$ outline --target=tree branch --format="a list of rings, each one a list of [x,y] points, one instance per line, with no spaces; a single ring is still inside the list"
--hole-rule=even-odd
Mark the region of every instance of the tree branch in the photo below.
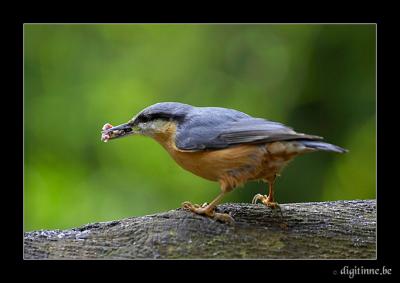
[[[286,204],[281,205],[282,214],[277,210],[272,210],[260,204],[223,204],[218,207],[219,211],[230,213],[237,223],[229,225],[179,209],[151,215],[124,219],[117,221],[90,224],[69,230],[42,231],[26,232],[24,236],[24,259],[31,259],[124,259],[147,258],[286,258],[306,259],[311,258],[322,259],[326,258],[335,259],[374,259],[376,255],[376,200],[363,200],[361,201],[345,201]]]

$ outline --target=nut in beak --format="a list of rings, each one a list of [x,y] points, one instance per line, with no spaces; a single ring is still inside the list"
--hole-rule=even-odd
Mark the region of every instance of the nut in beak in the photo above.
[[[102,127],[102,130],[101,141],[106,142],[111,139],[120,138],[128,135],[133,134],[132,128],[131,127],[128,123],[124,124],[114,127],[111,124],[107,123]]]

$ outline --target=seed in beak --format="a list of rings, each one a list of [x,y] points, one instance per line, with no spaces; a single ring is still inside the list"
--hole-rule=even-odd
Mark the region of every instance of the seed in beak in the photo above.
[[[107,134],[102,134],[101,139],[101,141],[105,142],[109,142],[108,141],[110,138],[111,137]]]
[[[110,140],[110,135],[107,133],[103,133],[102,132],[101,141],[106,142],[108,142],[109,138]],[[102,127],[103,132],[104,130],[105,132],[108,128],[109,129],[113,127],[111,124],[107,123]]]
[[[107,123],[103,126],[102,130],[106,130],[113,127],[111,124]]]

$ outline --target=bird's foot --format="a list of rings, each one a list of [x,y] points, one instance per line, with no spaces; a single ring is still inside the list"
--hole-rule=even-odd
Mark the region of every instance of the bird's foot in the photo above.
[[[280,208],[279,204],[277,202],[273,202],[270,197],[266,195],[257,194],[253,197],[252,204],[256,204],[259,199],[264,205],[265,205],[274,209],[276,208]]]
[[[205,207],[208,206],[208,203],[206,202],[202,204],[201,207]]]
[[[201,206],[197,204],[193,204],[187,201],[183,203],[182,204],[182,208],[191,212],[211,218],[215,220],[230,224],[234,224],[234,220],[229,214],[225,213],[217,213],[213,207],[208,207],[210,206],[206,203]]]
[[[282,218],[283,221],[283,215],[282,210],[278,203],[277,202],[273,202],[270,197],[266,195],[257,194],[253,197],[252,204],[256,204],[259,199],[265,206],[273,208],[275,212],[276,207],[278,210],[276,210],[280,213],[280,217]],[[287,229],[287,223],[281,223],[280,225],[282,229]]]

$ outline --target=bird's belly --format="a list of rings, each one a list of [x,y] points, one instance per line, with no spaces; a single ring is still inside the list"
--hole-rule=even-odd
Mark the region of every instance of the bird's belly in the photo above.
[[[251,144],[241,145],[219,150],[209,150],[192,152],[188,151],[182,151],[175,149],[167,149],[174,160],[183,168],[203,178],[213,181],[224,182],[226,187],[235,187],[251,180],[265,179],[266,180],[274,178],[281,170],[294,156],[298,154],[296,151],[292,151],[289,145],[284,142],[275,142],[271,143],[258,145]]]
[[[263,155],[265,154],[260,146],[254,145],[242,145],[240,146],[217,150],[209,150],[192,152],[178,151],[169,151],[170,154],[177,163],[183,168],[199,176],[212,181],[219,181],[222,179],[232,175],[245,175],[247,176],[255,174],[253,173],[261,164]]]

